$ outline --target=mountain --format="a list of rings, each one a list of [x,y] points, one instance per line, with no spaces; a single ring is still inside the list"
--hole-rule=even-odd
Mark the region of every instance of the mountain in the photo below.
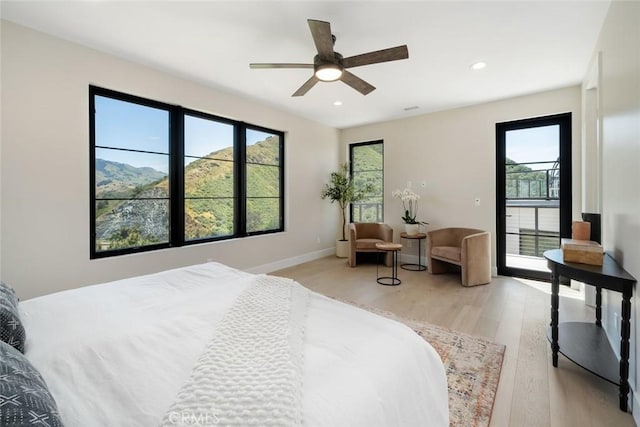
[[[137,188],[165,178],[168,174],[156,170],[150,167],[144,167],[140,168],[132,166],[128,164],[110,161],[97,158],[95,165],[96,197],[130,197]]]
[[[110,162],[111,179],[102,189],[112,191],[127,191],[131,200],[99,204],[96,214],[96,244],[98,250],[132,247],[155,242],[167,242],[169,237],[168,178],[163,174],[160,181],[152,168],[138,168]],[[233,203],[234,173],[233,150],[229,147],[211,153],[188,164],[185,168],[185,236],[186,240],[233,234],[234,216]],[[279,223],[279,148],[279,138],[272,137],[247,147],[247,231],[276,228]],[[253,196],[272,196],[277,198],[258,198],[252,200]],[[136,171],[147,177],[136,176]],[[135,185],[137,179],[141,184]]]

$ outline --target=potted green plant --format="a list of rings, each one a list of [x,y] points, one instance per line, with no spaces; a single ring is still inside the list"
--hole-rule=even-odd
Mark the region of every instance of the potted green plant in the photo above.
[[[347,163],[343,163],[338,171],[331,173],[330,182],[325,185],[321,193],[322,200],[328,198],[332,203],[337,202],[341,210],[342,222],[342,238],[336,242],[336,256],[341,257],[347,257],[348,253],[348,241],[346,237],[346,209],[350,203],[363,200],[368,194],[373,192],[373,185],[367,184],[362,188],[357,188],[349,172],[349,168]]]

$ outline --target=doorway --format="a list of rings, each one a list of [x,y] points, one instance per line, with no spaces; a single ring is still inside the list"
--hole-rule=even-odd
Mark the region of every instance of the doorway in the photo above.
[[[571,113],[526,119],[496,124],[496,169],[497,255],[498,274],[543,280],[550,280],[546,260],[542,257],[545,250],[560,248],[560,239],[571,235]]]

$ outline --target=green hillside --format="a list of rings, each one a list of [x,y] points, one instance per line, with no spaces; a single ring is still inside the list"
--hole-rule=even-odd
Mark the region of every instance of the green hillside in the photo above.
[[[148,167],[139,168],[126,164],[97,158],[95,165],[96,198],[114,199],[123,198],[130,198],[166,179],[167,174]],[[117,207],[123,202],[119,200],[103,200],[96,203],[96,216],[97,218]]]
[[[382,179],[382,175],[378,172],[383,169],[383,164],[382,144],[374,144],[359,147],[352,160],[352,167],[354,174],[355,182],[358,187],[363,187],[370,183],[377,192],[371,197],[382,197],[383,186]]]
[[[352,165],[354,181],[355,185],[359,188],[364,188],[370,184],[374,190],[373,194],[361,201],[353,204],[354,216],[355,220],[359,220],[373,222],[381,220],[379,210],[382,205],[384,187],[383,182],[383,174],[379,172],[383,169],[383,148],[382,144],[373,144],[360,146],[353,152]]]

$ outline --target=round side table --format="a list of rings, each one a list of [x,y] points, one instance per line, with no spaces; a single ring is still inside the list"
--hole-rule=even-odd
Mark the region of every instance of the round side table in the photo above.
[[[399,266],[405,270],[416,271],[423,271],[428,268],[422,264],[422,241],[425,240],[425,242],[427,237],[425,233],[419,233],[411,235],[403,232],[399,235],[403,239],[414,240],[418,240],[418,263],[404,263]]]
[[[395,286],[401,284],[401,280],[397,276],[397,270],[398,264],[397,260],[398,256],[398,252],[402,249],[402,245],[394,243],[388,242],[382,243],[376,243],[376,247],[378,251],[378,257],[376,265],[377,279],[377,283],[388,286]],[[392,272],[391,276],[380,276],[379,269],[379,254],[388,252],[392,252],[392,266],[391,268]]]

